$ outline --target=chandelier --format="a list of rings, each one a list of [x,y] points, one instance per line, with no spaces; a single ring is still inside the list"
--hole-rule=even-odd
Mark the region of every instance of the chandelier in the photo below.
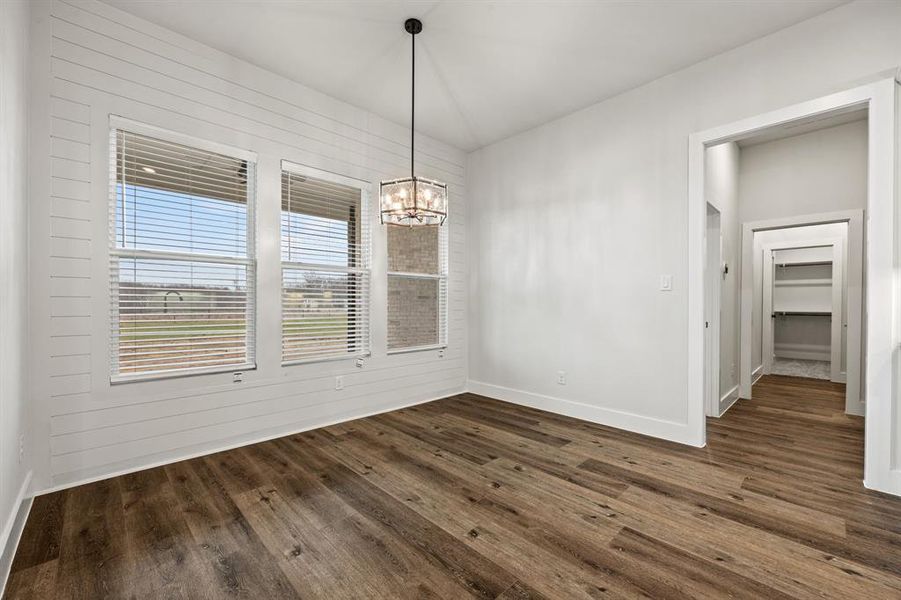
[[[381,181],[380,186],[380,215],[382,224],[396,225],[413,227],[418,226],[439,226],[444,223],[447,213],[447,184],[416,176],[414,164],[415,85],[415,36],[422,31],[422,21],[411,17],[404,22],[405,31],[410,34],[412,50],[411,67],[411,166],[409,177]]]

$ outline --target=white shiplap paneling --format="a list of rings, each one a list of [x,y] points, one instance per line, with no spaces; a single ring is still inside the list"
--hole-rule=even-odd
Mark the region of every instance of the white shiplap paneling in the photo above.
[[[443,359],[436,351],[390,356],[385,353],[385,235],[377,224],[373,237],[372,356],[361,370],[347,360],[281,368],[279,326],[278,172],[282,158],[376,183],[381,179],[404,173],[409,162],[408,131],[373,115],[150,24],[101,3],[55,1],[48,8],[46,31],[48,52],[46,119],[48,182],[35,188],[48,190],[32,214],[47,221],[32,230],[49,232],[49,240],[34,240],[32,261],[42,312],[31,317],[37,338],[34,357],[42,365],[35,388],[47,425],[49,453],[37,472],[37,487],[56,487],[432,399],[463,390],[465,380],[466,278],[464,155],[460,150],[418,137],[417,168],[422,175],[446,180],[451,188],[448,348]],[[258,368],[237,385],[225,374],[116,385],[109,384],[108,213],[108,131],[110,114],[257,153]],[[344,375],[344,390],[334,390],[334,376]]]

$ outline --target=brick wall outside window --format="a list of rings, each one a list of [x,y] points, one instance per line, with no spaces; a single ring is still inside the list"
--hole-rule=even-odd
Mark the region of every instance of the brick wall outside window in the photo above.
[[[440,339],[439,324],[439,309],[440,283],[438,279],[422,279],[392,275],[388,276],[388,301],[387,306],[388,350],[439,344]],[[388,272],[432,274],[440,274],[439,227],[408,228],[389,227],[387,231],[388,237]]]

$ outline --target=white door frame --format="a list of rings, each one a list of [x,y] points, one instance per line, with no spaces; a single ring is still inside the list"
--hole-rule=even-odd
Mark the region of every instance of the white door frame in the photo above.
[[[901,266],[901,259],[894,250],[897,235],[896,198],[898,185],[896,167],[898,161],[896,108],[897,84],[892,77],[872,83],[689,135],[688,270],[688,326],[687,365],[688,406],[686,424],[686,441],[702,447],[706,441],[704,389],[704,251],[706,220],[705,177],[705,149],[715,144],[742,139],[768,128],[841,111],[863,108],[868,109],[868,173],[866,263],[868,287],[866,311],[866,414],[864,484],[869,488],[901,495],[901,450],[894,442],[901,424],[897,423],[897,393],[901,368],[899,323],[901,319],[901,293],[896,272]]]
[[[842,331],[845,325],[842,299],[844,283],[843,263],[844,251],[844,238],[828,238],[815,241],[775,242],[763,245],[763,309],[761,314],[763,374],[770,374],[772,367],[772,358],[774,354],[774,322],[771,316],[773,312],[774,264],[773,252],[781,250],[830,247],[832,254],[831,317],[830,336],[830,380],[834,382],[845,382],[848,376],[842,376],[841,369],[842,347],[841,343]],[[859,380],[859,361],[857,367],[853,369],[851,378]],[[849,411],[850,396],[846,392],[846,412]],[[862,414],[862,412],[855,412],[851,414]],[[852,365],[849,360],[849,371]]]
[[[847,363],[845,412],[862,416],[865,412],[863,385],[865,374],[861,372],[862,345],[864,337],[863,299],[864,211],[858,210],[840,211],[745,223],[742,227],[742,268],[740,314],[740,340],[751,340],[753,336],[753,294],[754,232],[846,222],[848,226],[847,238],[848,258],[847,273],[842,274],[847,278],[847,338],[846,359]],[[752,399],[752,386],[755,376],[751,344],[740,343],[740,397]]]
[[[709,202],[707,208],[705,255],[705,377],[706,383],[705,392],[708,416],[719,416],[720,394],[720,327],[722,280],[722,245],[721,212]],[[715,217],[714,239],[710,239],[712,217]]]

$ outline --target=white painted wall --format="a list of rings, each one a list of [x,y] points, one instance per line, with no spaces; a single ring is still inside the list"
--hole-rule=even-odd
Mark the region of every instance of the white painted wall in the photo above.
[[[688,415],[687,201],[687,138],[691,133],[874,80],[878,74],[896,70],[901,61],[901,3],[855,2],[522,134],[470,154],[468,168],[470,202],[478,209],[470,213],[470,388],[477,391],[656,435],[693,443]],[[674,274],[674,292],[661,292],[658,288],[660,274]],[[567,386],[555,384],[557,370],[567,371]]]
[[[27,397],[27,322],[28,310],[27,243],[28,71],[29,17],[28,2],[4,1],[0,2],[0,592],[11,560],[7,545],[8,538],[17,536],[15,519],[29,477],[31,453],[27,451],[20,461],[19,440],[23,435],[26,449],[30,441],[30,409]]]
[[[740,317],[739,312],[741,268],[741,228],[739,220],[739,202],[738,185],[739,181],[740,147],[734,142],[728,142],[708,148],[705,155],[705,173],[706,199],[719,209],[721,217],[721,235],[722,261],[728,265],[728,272],[721,277],[720,320],[720,396],[732,393],[739,384],[739,331]]]
[[[51,70],[35,72],[35,143],[32,149],[38,172],[31,197],[32,253],[33,361],[38,365],[32,382],[43,452],[36,460],[37,486],[45,488],[137,468],[456,393],[464,388],[466,377],[466,261],[464,153],[425,138],[417,138],[417,170],[421,175],[446,181],[450,185],[449,250],[449,330],[446,357],[435,351],[388,356],[386,352],[386,265],[384,228],[373,224],[372,356],[361,370],[348,361],[280,367],[279,164],[284,159],[372,182],[376,201],[377,181],[408,172],[409,130],[95,1],[41,3],[44,14],[35,33],[36,63]],[[258,153],[258,370],[245,373],[244,384],[233,384],[230,373],[110,386],[109,382],[108,211],[108,120],[110,114]],[[335,391],[335,375],[344,375],[344,390]]]
[[[862,120],[760,144],[741,148],[739,167],[739,202],[741,223],[785,217],[844,210],[866,208],[867,186],[867,120]]]

